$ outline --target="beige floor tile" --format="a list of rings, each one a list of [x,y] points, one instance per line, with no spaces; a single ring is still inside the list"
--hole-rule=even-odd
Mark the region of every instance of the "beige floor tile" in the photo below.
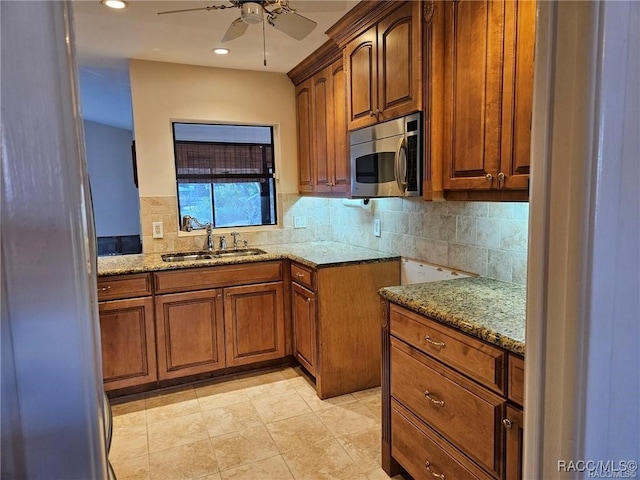
[[[270,423],[311,412],[310,408],[295,390],[292,390],[287,393],[258,398],[252,400],[255,407],[264,423]]]
[[[381,398],[381,387],[376,387],[370,389],[358,391],[351,394],[358,400],[363,400],[373,398]]]
[[[252,399],[264,398],[269,396],[280,395],[290,393],[295,391],[288,379],[282,377],[281,379],[270,381],[266,383],[258,385],[253,385],[245,387],[246,394]]]
[[[327,409],[316,412],[316,414],[334,436],[339,437],[359,432],[380,428],[379,422],[371,408],[362,402],[355,402],[342,405],[338,405]]]
[[[341,445],[358,466],[362,472],[368,472],[381,466],[381,430],[376,429],[357,433],[338,438]]]
[[[221,478],[224,480],[295,480],[288,468],[282,457],[278,455],[233,469],[221,472]]]
[[[283,375],[281,371],[266,371],[268,372],[254,373],[249,373],[238,375],[237,379],[241,380],[244,384],[244,388],[249,388],[266,385],[284,380],[286,380],[285,376]]]
[[[210,438],[221,471],[239,467],[260,460],[278,455],[280,453],[265,427],[263,425],[234,433]]]
[[[210,437],[222,435],[262,425],[262,421],[256,409],[251,401],[244,402],[204,411],[202,413],[205,422],[205,426]]]
[[[210,441],[207,439],[172,448],[149,454],[150,472],[150,479],[166,480],[199,478],[205,475],[216,474],[218,471],[218,464]]]
[[[333,436],[316,415],[312,413],[302,415],[272,423],[268,423],[266,427],[280,452],[285,452],[297,449],[306,445],[310,445],[333,439]]]
[[[132,426],[114,428],[110,450],[109,457],[112,461],[117,461],[146,455],[149,454],[148,445],[147,425],[136,425]]]
[[[391,477],[388,476],[381,467],[378,467],[378,468],[366,473],[366,478],[369,480],[389,480]]]
[[[246,385],[240,380],[231,380],[231,381],[204,386],[196,388],[195,391],[202,410],[217,408],[244,402],[250,399],[244,389]]]
[[[110,454],[111,464],[118,480],[149,480],[149,456],[147,455],[119,460],[116,461],[112,459]]]
[[[305,374],[300,366],[295,366],[297,367],[288,367],[281,370],[281,374],[286,378],[289,379],[293,379],[303,377],[305,376]]]
[[[348,403],[356,402],[356,398],[349,394],[333,397],[322,401],[317,395],[315,387],[308,385],[297,389],[298,394],[302,397],[309,407],[314,411],[318,411],[326,409],[336,405],[340,405]]]
[[[155,452],[202,440],[208,439],[208,435],[202,413],[195,413],[190,415],[182,416],[172,419],[148,424],[149,448],[149,453]]]
[[[153,423],[199,412],[200,406],[193,388],[188,390],[176,392],[158,396],[146,398],[147,423]]]
[[[284,453],[283,457],[296,480],[353,480],[360,475],[358,467],[340,445],[336,439],[314,445],[309,445],[299,449]]]

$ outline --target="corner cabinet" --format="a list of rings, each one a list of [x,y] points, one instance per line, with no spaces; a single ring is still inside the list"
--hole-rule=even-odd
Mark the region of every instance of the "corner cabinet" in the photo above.
[[[105,391],[141,385],[157,381],[154,323],[154,311],[150,278],[149,274],[133,274],[98,278],[98,304],[101,341],[103,380]]]
[[[363,32],[347,42],[344,48],[344,59],[347,76],[347,103],[348,129],[353,130],[411,113],[422,109],[421,82],[421,25],[420,20],[421,2],[397,2],[402,5],[386,14]]]
[[[530,158],[531,123],[535,37],[536,2],[527,0],[509,1],[471,0],[455,0],[444,3],[444,63],[433,71],[434,76],[443,75],[444,119],[442,133],[443,185],[444,191],[523,191],[522,197],[504,197],[508,199],[527,199]],[[451,199],[473,199],[473,193]]]
[[[346,101],[345,77],[342,59],[336,46],[329,43],[319,49],[323,53],[319,61],[328,57],[333,60],[327,65],[323,66],[314,65],[316,71],[310,76],[296,84],[296,93],[299,176],[299,193],[310,193],[334,196],[345,196],[349,191],[349,166],[347,150]],[[290,73],[293,82],[297,81],[301,75],[309,75],[309,69],[299,73]]]

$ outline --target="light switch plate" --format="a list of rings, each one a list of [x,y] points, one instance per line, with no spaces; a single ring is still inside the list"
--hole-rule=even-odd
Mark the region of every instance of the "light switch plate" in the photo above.
[[[380,219],[374,219],[373,222],[373,232],[374,236],[379,237],[381,236],[381,223]]]
[[[152,222],[152,238],[163,238],[163,222]]]
[[[305,216],[294,216],[293,219],[293,225],[294,229],[306,228],[307,226],[307,217]]]

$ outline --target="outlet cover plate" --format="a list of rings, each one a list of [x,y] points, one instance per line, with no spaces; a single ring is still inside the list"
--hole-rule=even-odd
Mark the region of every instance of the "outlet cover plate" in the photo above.
[[[152,222],[152,238],[163,238],[163,222]]]
[[[373,232],[374,236],[379,237],[381,236],[381,223],[380,219],[374,219],[373,222]]]
[[[294,229],[306,228],[307,226],[307,217],[305,216],[294,216],[293,219],[293,225]]]

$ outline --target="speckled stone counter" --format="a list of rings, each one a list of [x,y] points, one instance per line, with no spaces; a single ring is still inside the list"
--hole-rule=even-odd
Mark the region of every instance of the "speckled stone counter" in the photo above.
[[[524,355],[526,303],[526,290],[524,286],[498,281],[482,277],[472,277],[444,281],[383,288],[379,292],[382,297],[407,308],[518,354]]]
[[[272,260],[290,259],[313,268],[324,268],[352,264],[383,262],[393,260],[399,260],[400,256],[335,242],[310,242],[273,245],[256,246],[267,253],[263,254],[242,257],[174,262],[164,262],[160,254],[146,254],[98,257],[98,276],[102,276],[165,270],[202,267],[243,263],[260,262]]]

